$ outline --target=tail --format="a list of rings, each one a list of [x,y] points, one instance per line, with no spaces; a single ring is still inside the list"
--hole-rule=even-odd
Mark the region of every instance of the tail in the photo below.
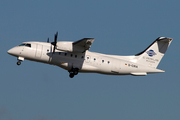
[[[151,67],[156,68],[157,68],[158,64],[159,64],[165,53],[172,41],[172,38],[158,37],[160,38],[158,38],[147,48],[142,52],[134,56],[138,57],[137,58],[137,63]]]

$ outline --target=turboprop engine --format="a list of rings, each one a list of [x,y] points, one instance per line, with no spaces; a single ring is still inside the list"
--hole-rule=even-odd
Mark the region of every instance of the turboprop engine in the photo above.
[[[54,40],[55,41],[50,43],[54,46],[53,51],[54,54],[55,50],[55,49],[63,51],[72,52],[79,52],[83,53],[84,52],[90,48],[92,44],[95,39],[93,38],[84,38],[75,42],[59,41],[57,42],[58,31],[55,35]],[[49,44],[49,37],[47,41]]]

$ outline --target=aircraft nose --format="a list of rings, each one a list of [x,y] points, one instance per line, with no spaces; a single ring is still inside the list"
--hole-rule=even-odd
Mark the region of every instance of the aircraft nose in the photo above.
[[[12,54],[12,49],[10,49],[6,52],[9,54]]]
[[[12,48],[8,50],[7,53],[11,55],[15,55],[13,56],[17,55],[18,52],[16,48]]]
[[[6,52],[9,54],[13,56],[19,56],[21,54],[22,48],[18,47],[14,47],[10,49]]]

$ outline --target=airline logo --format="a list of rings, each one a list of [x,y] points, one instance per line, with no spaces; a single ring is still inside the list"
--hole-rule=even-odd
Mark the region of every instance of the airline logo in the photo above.
[[[150,50],[146,52],[150,57],[152,57],[157,54],[153,51],[155,50]]]

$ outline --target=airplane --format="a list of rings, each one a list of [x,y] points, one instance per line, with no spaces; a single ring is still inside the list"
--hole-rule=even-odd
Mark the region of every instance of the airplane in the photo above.
[[[173,39],[172,38],[162,37],[157,38],[154,42],[143,51],[135,55],[127,56],[110,55],[99,53],[89,51],[90,48],[95,39],[93,38],[84,38],[80,40],[74,42],[66,41],[57,41],[58,31],[54,38],[54,42],[50,43],[48,38],[47,42],[24,42],[21,44],[8,50],[7,53],[13,56],[17,57],[17,65],[20,65],[22,61],[27,60],[39,62],[57,66],[61,67],[69,72],[69,77],[72,78],[79,73],[97,73],[109,75],[126,75],[141,76],[145,76],[150,73],[159,73],[166,72],[157,68],[157,67]]]

